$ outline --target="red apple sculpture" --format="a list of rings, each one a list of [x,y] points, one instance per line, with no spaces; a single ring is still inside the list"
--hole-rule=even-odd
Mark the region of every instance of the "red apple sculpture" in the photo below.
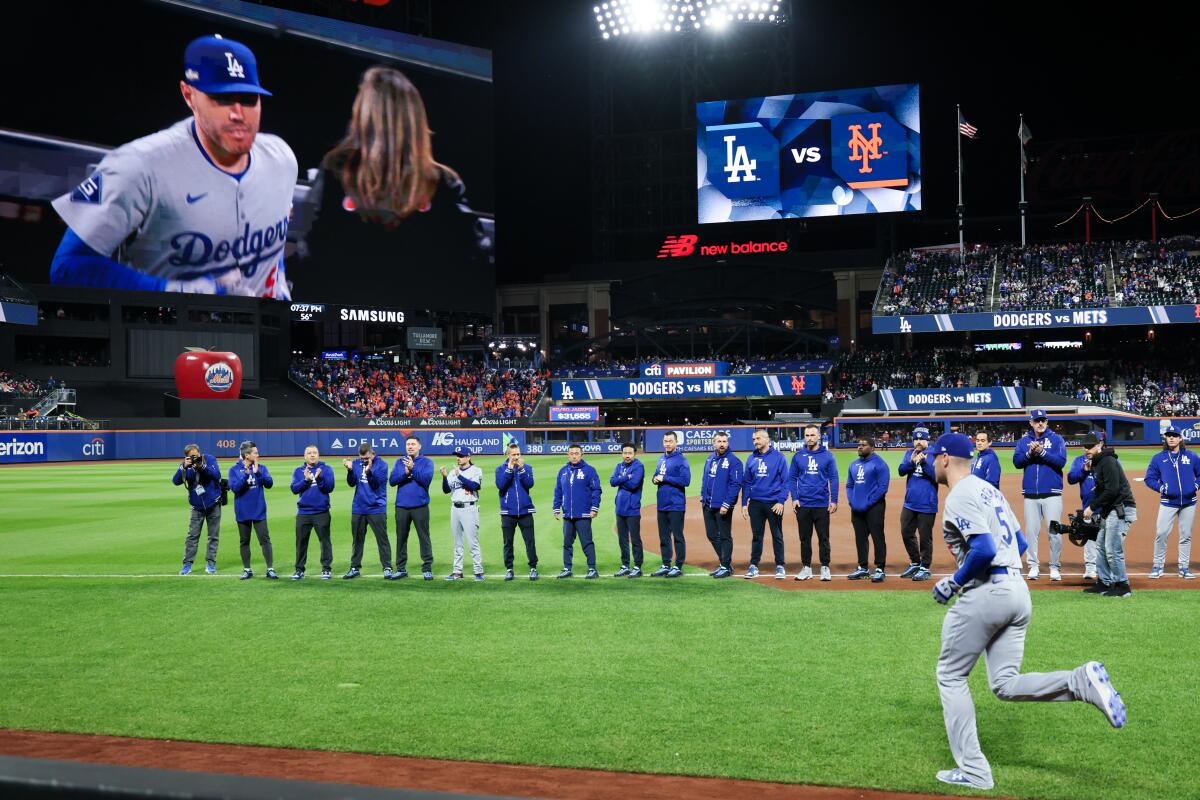
[[[185,399],[203,399],[226,400],[239,398],[243,375],[242,364],[237,354],[230,352],[211,351],[198,348],[191,348],[177,357],[175,364],[175,381],[178,397]]]

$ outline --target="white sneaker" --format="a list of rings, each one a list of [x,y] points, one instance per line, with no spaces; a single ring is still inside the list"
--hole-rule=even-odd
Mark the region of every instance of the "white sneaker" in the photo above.
[[[1086,566],[1085,569],[1084,578],[1087,580],[1095,580],[1097,577],[1097,568],[1093,565],[1091,566]]]
[[[1062,577],[1059,568],[1051,566],[1050,571],[1050,581],[1061,581]]]
[[[1035,564],[1031,566],[1030,565],[1027,575],[1028,580],[1037,580],[1039,576],[1039,566]]]
[[[777,566],[775,572],[775,579],[784,579],[787,577],[785,567],[783,566]]]
[[[831,572],[829,568],[825,566],[821,566],[821,574],[820,581],[831,581]]]
[[[810,580],[813,576],[811,568],[805,565],[795,578],[796,581],[803,581]]]

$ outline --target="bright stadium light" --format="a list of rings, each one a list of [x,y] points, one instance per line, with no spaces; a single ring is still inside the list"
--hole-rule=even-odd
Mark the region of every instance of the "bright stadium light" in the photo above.
[[[620,35],[635,36],[665,32],[692,32],[707,29],[718,31],[727,29],[734,24],[782,24],[788,21],[787,0],[669,0],[609,0],[591,7],[601,38],[606,39]]]

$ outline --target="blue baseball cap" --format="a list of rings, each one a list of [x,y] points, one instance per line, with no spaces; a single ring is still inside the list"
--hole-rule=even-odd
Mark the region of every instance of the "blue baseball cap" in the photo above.
[[[1047,419],[1047,413],[1042,409],[1033,409],[1030,414],[1030,420]]]
[[[453,451],[453,454],[458,457],[465,457],[469,458],[473,456],[473,451],[469,448],[464,446],[460,446]]]
[[[953,457],[970,458],[974,449],[974,442],[968,437],[959,433],[947,433],[939,437],[932,445],[932,450],[935,456],[945,453]]]
[[[912,436],[914,440],[920,439],[927,440],[931,437],[928,429],[924,427],[918,427],[913,430]]]
[[[1182,434],[1180,430],[1176,424],[1172,424],[1162,432],[1162,435],[1167,436],[1167,435],[1182,436]]]
[[[184,54],[184,82],[207,94],[250,93],[271,96],[259,83],[255,56],[247,46],[239,42],[216,35],[195,38],[187,47]]]

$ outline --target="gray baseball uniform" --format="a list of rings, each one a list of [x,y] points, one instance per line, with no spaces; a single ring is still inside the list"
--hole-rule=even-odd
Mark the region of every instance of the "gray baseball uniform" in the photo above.
[[[990,686],[998,699],[1013,701],[1086,701],[1103,709],[1111,700],[1097,685],[1104,667],[1092,661],[1073,670],[1044,673],[1020,673],[1026,632],[1031,616],[1031,600],[1028,587],[1021,577],[1017,518],[999,490],[972,474],[962,479],[947,496],[944,508],[944,538],[961,567],[974,537],[989,536],[996,548],[991,573],[967,582],[943,620],[941,646],[936,673],[950,748],[960,771],[981,789],[993,786],[992,770],[980,747],[976,726],[975,711],[967,680],[981,653],[984,657]],[[1119,724],[1125,723],[1122,705]]]
[[[479,498],[479,491],[465,488],[459,478],[463,477],[477,485],[482,485],[482,471],[477,465],[472,464],[466,468],[453,470],[447,477],[447,482],[452,491],[451,525],[454,541],[453,565],[452,572],[456,574],[462,574],[465,538],[473,560],[474,574],[479,575],[484,572],[478,534],[480,525]]]
[[[106,155],[93,175],[71,192],[56,199],[52,205],[68,226],[92,249],[146,274],[169,280],[209,279],[220,282],[230,294],[291,299],[284,273],[283,256],[298,165],[291,148],[278,136],[260,133],[255,137],[246,171],[237,176],[215,167],[199,143],[191,117],[166,129],[125,144]]]

